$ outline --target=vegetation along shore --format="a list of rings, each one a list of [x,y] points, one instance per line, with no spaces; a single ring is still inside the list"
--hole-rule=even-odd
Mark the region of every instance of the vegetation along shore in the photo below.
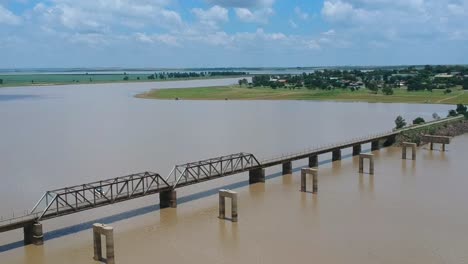
[[[136,96],[140,98],[166,99],[205,100],[316,100],[339,101],[390,102],[447,104],[468,104],[468,96],[465,92],[468,88],[468,66],[426,66],[421,68],[411,67],[399,69],[347,70],[323,70],[295,75],[261,75],[253,76],[251,82],[246,79],[241,79],[237,85],[220,87],[153,90]]]

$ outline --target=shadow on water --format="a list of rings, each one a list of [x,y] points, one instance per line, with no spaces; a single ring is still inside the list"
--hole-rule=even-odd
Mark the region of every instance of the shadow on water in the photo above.
[[[76,233],[92,228],[92,225],[97,222],[105,224],[109,224],[134,217],[143,215],[160,210],[160,205],[152,205],[140,208],[117,214],[101,218],[75,225],[51,231],[44,234],[44,241],[50,240]],[[178,198],[177,203],[181,204],[204,198],[218,194],[219,189],[236,189],[249,186],[249,180],[239,182],[215,188]],[[14,249],[19,248],[24,246],[23,241],[18,241],[0,246],[0,253]],[[280,177],[283,173],[280,172],[268,175],[264,178],[268,180]],[[319,165],[323,165],[332,162],[331,158],[319,162]],[[292,172],[300,172],[302,168],[306,168],[307,166],[293,168]],[[342,155],[342,159],[351,158],[352,154]]]

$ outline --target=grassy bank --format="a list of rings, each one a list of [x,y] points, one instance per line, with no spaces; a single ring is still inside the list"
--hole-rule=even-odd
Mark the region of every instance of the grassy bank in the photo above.
[[[3,84],[0,84],[0,88],[3,87],[29,86],[46,85],[56,85],[79,84],[106,83],[143,82],[177,81],[182,80],[212,79],[227,78],[235,78],[241,76],[208,76],[202,77],[180,78],[154,79],[148,79],[149,73],[145,73],[143,74],[22,74],[0,75],[0,79],[3,79]]]
[[[285,89],[273,89],[264,87],[260,88],[250,88],[235,86],[228,86],[224,87],[195,88],[173,89],[167,89],[153,90],[136,96],[140,98],[157,99],[173,99],[178,98],[184,100],[287,100],[309,100],[332,101],[351,101],[374,102],[384,102],[393,103],[397,102],[406,103],[414,103],[463,104],[468,104],[468,95],[462,90],[454,90],[452,93],[444,94],[444,90],[440,90],[413,92],[408,92],[403,89],[394,89],[394,95],[385,95],[380,92],[375,94],[365,89],[361,89],[353,92],[347,89],[323,90],[314,89],[310,90],[305,88],[293,90]]]
[[[422,135],[429,135],[448,136],[453,137],[468,133],[468,121],[464,119],[459,119],[455,120],[442,123],[438,124],[436,123],[432,125],[422,126],[421,128],[409,129],[402,131],[402,133],[397,136],[396,143],[397,146],[401,145],[402,142],[412,142],[416,143],[420,146]]]

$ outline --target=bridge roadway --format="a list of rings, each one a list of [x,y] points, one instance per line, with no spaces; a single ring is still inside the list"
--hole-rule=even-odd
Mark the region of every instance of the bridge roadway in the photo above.
[[[459,117],[454,117],[432,122],[424,125],[411,127],[403,130],[391,131],[330,145],[308,149],[304,151],[281,156],[259,162],[253,154],[245,153],[239,153],[175,166],[168,176],[164,178],[157,173],[145,172],[85,184],[48,191],[40,199],[28,214],[0,221],[0,233],[16,229],[23,228],[25,244],[42,244],[42,226],[39,221],[50,219],[128,200],[159,193],[160,203],[160,208],[177,207],[176,189],[186,186],[231,175],[249,171],[249,180],[251,184],[265,181],[265,168],[283,164],[283,174],[289,174],[292,170],[292,161],[309,158],[309,167],[318,167],[318,155],[332,152],[332,161],[341,160],[341,150],[352,147],[354,155],[359,155],[361,151],[361,145],[371,143],[371,150],[378,150],[382,145],[387,146],[392,144],[399,133],[429,125],[462,119]]]

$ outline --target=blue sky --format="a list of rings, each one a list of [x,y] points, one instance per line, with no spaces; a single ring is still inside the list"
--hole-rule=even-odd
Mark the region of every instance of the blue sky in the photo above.
[[[0,68],[61,67],[238,67],[249,66],[256,67],[291,66],[376,65],[425,64],[468,64],[468,0],[41,0],[0,0]]]

